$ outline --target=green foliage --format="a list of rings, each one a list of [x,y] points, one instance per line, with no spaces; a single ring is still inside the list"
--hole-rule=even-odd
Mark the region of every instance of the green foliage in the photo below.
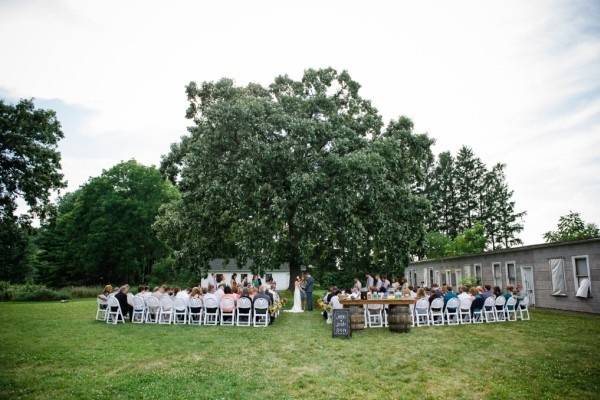
[[[61,292],[68,294],[70,298],[94,298],[103,291],[103,286],[69,286],[60,289]]]
[[[36,216],[43,220],[52,209],[50,205],[50,193],[65,187],[60,170],[60,154],[57,149],[58,142],[64,137],[54,111],[35,108],[32,100],[23,100],[14,105],[8,104],[0,99],[0,279],[22,282],[32,277],[32,266],[35,249],[31,242],[31,217]],[[16,216],[18,201],[22,201],[29,209],[29,214]]]
[[[398,271],[408,263],[409,255],[422,250],[425,234],[424,223],[429,211],[429,204],[422,194],[427,166],[431,160],[430,146],[433,141],[425,135],[414,134],[411,120],[403,118],[390,122],[385,129],[380,116],[370,102],[360,97],[358,84],[345,72],[339,73],[332,69],[306,70],[300,82],[281,75],[267,88],[254,84],[239,88],[229,79],[199,84],[191,83],[186,87],[190,105],[186,114],[194,123],[189,135],[171,147],[171,153],[163,158],[160,170],[178,185],[182,194],[180,199],[162,208],[155,226],[159,236],[175,250],[177,264],[199,276],[206,272],[209,259],[217,257],[232,257],[244,262],[251,259],[256,270],[289,262],[292,278],[300,273],[300,265],[312,265],[325,271],[334,271],[338,266],[347,271]]]
[[[437,162],[429,168],[425,189],[426,195],[432,205],[432,212],[428,221],[429,232],[438,232],[453,239],[462,232],[473,227],[478,223],[483,224],[488,245],[493,249],[501,247],[511,247],[523,243],[517,236],[523,229],[522,220],[526,213],[515,211],[515,203],[512,199],[513,193],[505,182],[504,164],[497,164],[489,170],[470,148],[463,146],[458,153],[456,159],[448,152],[440,153]],[[443,239],[440,237],[430,237],[430,242],[434,244]],[[440,245],[436,244],[438,250],[428,250],[434,254],[439,254]]]
[[[465,230],[453,239],[443,233],[437,232],[429,232],[427,236],[427,258],[434,259],[449,256],[456,256],[470,254],[480,253],[484,251],[487,239],[485,233],[483,225],[477,222],[473,227]]]
[[[56,216],[43,226],[39,235],[38,242],[40,248],[38,272],[39,280],[56,287],[72,284],[103,284],[107,282],[143,282],[148,279],[153,263],[169,254],[169,250],[156,237],[151,227],[161,205],[178,198],[177,190],[167,181],[163,179],[156,168],[144,166],[132,160],[118,164],[96,177],[91,179],[77,190],[62,197],[59,202]]]
[[[568,241],[577,240],[600,237],[600,230],[596,224],[592,223],[585,223],[581,217],[580,213],[571,211],[566,215],[560,216],[556,231],[549,231],[544,234],[544,239],[548,242]]]
[[[29,283],[21,285],[20,284],[12,285],[8,282],[4,281],[0,281],[0,300],[32,301],[45,301],[69,299],[70,295],[66,292],[61,290],[56,290],[50,289],[42,285],[36,285]]]
[[[466,276],[461,279],[460,284],[468,288],[479,285],[481,284],[480,280],[474,276]]]

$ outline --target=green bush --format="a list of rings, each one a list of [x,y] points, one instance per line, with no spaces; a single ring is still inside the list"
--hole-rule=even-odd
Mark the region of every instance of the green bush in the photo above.
[[[61,300],[69,299],[71,297],[66,292],[50,289],[44,286],[40,285],[24,284],[26,285],[20,285],[15,287],[14,292],[14,299],[18,301],[38,301]]]
[[[13,300],[14,298],[14,289],[9,282],[4,281],[0,281],[0,300]]]

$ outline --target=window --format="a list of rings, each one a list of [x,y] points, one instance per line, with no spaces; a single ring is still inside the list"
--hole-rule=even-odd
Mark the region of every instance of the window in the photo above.
[[[439,285],[441,284],[441,271],[435,271],[435,281],[433,281]]]
[[[445,272],[444,279],[445,277],[443,284],[451,284],[452,281],[451,270],[446,270]]]
[[[492,264],[493,282],[494,286],[497,286],[502,287],[502,281],[501,264],[499,263],[494,263]]]
[[[565,275],[564,266],[564,259],[560,258],[561,259],[550,259],[549,262],[551,276],[552,290],[552,296],[565,296],[567,295]]]
[[[475,277],[477,281],[478,284],[482,284],[483,282],[482,272],[482,268],[480,264],[475,264],[474,267],[475,273]]]
[[[588,256],[586,255],[584,256],[578,256],[572,257],[574,280],[576,291],[576,297],[591,297],[591,279],[588,260]]]
[[[514,261],[510,261],[512,262],[507,262],[505,263],[506,273],[506,278],[507,286],[515,286],[516,284],[516,266]]]
[[[471,266],[469,265],[465,265],[464,267],[463,265],[464,276],[466,277],[470,277],[471,275]]]
[[[454,287],[455,285],[455,288],[462,283],[462,271],[459,267],[459,269],[456,269],[454,274],[455,276],[455,281],[453,284]]]
[[[450,281],[450,285],[454,287],[457,283],[457,277],[455,272],[451,272],[450,277],[451,277]]]
[[[429,268],[429,274],[428,285],[430,288],[434,281],[434,275],[433,268]]]

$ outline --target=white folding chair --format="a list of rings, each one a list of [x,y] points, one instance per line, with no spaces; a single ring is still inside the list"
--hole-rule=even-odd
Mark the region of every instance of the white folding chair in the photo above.
[[[219,307],[216,298],[209,297],[204,300],[204,325],[214,326],[218,325],[219,319]]]
[[[378,328],[384,326],[383,315],[382,316],[383,308],[383,304],[367,304],[367,326],[370,328]]]
[[[188,308],[187,302],[181,298],[175,298],[173,305],[173,324],[187,324]]]
[[[99,321],[106,321],[107,315],[107,301],[104,301],[98,298],[97,299],[97,305],[96,320]]]
[[[506,317],[507,321],[516,321],[517,319],[516,304],[516,300],[512,295],[506,302],[505,309]]]
[[[471,311],[472,299],[470,298],[464,297],[460,299],[460,311],[459,309],[460,323],[463,324],[468,324],[472,323]]]
[[[173,320],[173,302],[171,298],[167,295],[163,295],[159,301],[160,303],[159,320],[158,324],[171,324]]]
[[[150,296],[145,299],[146,303],[146,312],[145,323],[159,323],[160,307],[160,303],[158,299],[154,296]]]
[[[491,296],[485,299],[482,311],[483,313],[484,321],[489,323],[492,322],[496,322],[495,300],[495,298]]]
[[[188,307],[189,307],[188,322],[191,325],[201,325],[202,321],[203,309],[203,303],[202,299],[198,298],[191,298]]]
[[[142,323],[145,321],[146,311],[146,307],[144,299],[139,295],[133,296],[133,312],[131,318],[131,323]]]
[[[434,326],[437,325],[444,325],[444,314],[443,310],[444,306],[444,301],[442,297],[439,297],[434,299],[431,303],[430,308],[430,324]]]
[[[236,320],[236,326],[251,326],[252,320],[251,321],[252,313],[252,304],[251,300],[247,297],[242,297],[237,301]]]
[[[505,309],[506,301],[505,296],[501,295],[496,298],[495,303],[496,321],[499,322],[506,322],[506,318]]]
[[[269,323],[269,318],[270,318],[268,310],[269,305],[267,299],[263,298],[258,298],[254,300],[253,309],[253,326],[256,327],[258,326],[267,327]]]
[[[445,317],[447,325],[458,325],[460,322],[460,310],[459,312],[460,304],[458,298],[450,298],[446,304],[445,309]]]
[[[518,316],[519,314],[521,320],[530,320],[529,309],[528,310],[529,302],[529,298],[526,296],[523,300],[519,302],[518,307]]]
[[[235,326],[235,301],[230,298],[222,298],[220,306],[220,324],[223,326]],[[225,309],[229,309],[232,311],[225,311]]]
[[[125,322],[121,309],[120,304],[116,298],[113,296],[108,298],[108,312],[107,316],[106,323],[118,324],[118,322]]]
[[[416,325],[417,327],[430,325],[429,302],[427,299],[421,299],[417,301],[415,306],[413,318],[413,325]]]

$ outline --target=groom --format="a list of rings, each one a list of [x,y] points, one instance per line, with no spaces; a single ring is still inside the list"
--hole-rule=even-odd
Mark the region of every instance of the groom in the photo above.
[[[304,273],[305,286],[306,300],[306,305],[307,311],[312,311],[313,309],[313,297],[312,295],[314,283],[314,279],[307,270]]]

